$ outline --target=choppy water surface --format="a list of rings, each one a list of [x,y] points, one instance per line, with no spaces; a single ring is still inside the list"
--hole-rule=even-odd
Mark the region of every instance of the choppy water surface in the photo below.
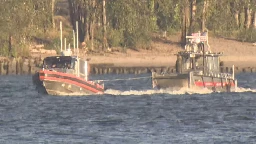
[[[31,76],[0,76],[0,143],[22,143],[26,144],[31,143],[82,143],[91,144],[95,143],[118,144],[122,143],[129,144],[141,144],[152,143],[156,144],[175,143],[195,143],[210,144],[214,143],[218,144],[223,143],[256,143],[256,74],[241,74],[236,77],[238,77],[239,87],[238,92],[232,93],[211,93],[206,90],[196,91],[187,89],[175,90],[152,90],[149,75],[109,75],[93,76],[92,79],[98,79],[105,80],[105,86],[109,88],[104,95],[90,96],[50,96],[37,94],[32,84]]]

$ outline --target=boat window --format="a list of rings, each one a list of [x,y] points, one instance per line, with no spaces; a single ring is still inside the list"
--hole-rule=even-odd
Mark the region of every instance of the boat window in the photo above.
[[[201,57],[197,57],[196,60],[196,65],[197,69],[203,69],[203,58]]]
[[[71,63],[71,68],[74,69],[75,69],[77,59],[76,61],[76,58],[72,58]]]
[[[67,69],[71,68],[71,57],[65,56],[61,56],[59,57],[48,57],[44,59],[43,67],[47,69],[56,68],[67,68]]]
[[[184,66],[182,66],[184,70],[188,70],[192,68],[191,61],[190,60],[192,59],[186,58],[183,57],[182,60],[182,65]]]
[[[218,57],[214,57],[210,56],[211,57],[206,57],[206,67],[209,69],[207,70],[214,71],[219,71],[219,62]]]

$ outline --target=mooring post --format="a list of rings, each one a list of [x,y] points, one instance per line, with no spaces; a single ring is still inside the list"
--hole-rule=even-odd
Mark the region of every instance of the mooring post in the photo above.
[[[19,58],[17,58],[16,60],[15,58],[16,63],[15,72],[17,76],[19,73]]]
[[[31,74],[31,59],[29,57],[28,66],[28,74]]]
[[[9,62],[10,64],[9,59],[6,64],[6,75],[10,74],[9,73]]]
[[[2,70],[3,72],[3,61],[0,61],[0,75],[4,74],[3,73]]]
[[[20,74],[23,74],[23,71],[24,59],[21,59],[19,64],[20,70]]]

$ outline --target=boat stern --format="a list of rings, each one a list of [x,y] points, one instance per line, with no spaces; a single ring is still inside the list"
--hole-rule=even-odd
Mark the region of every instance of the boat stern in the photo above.
[[[152,86],[153,88],[162,89],[178,87],[179,88],[188,87],[188,75],[186,74],[178,74],[174,73],[168,74],[159,74],[155,72],[152,72]]]

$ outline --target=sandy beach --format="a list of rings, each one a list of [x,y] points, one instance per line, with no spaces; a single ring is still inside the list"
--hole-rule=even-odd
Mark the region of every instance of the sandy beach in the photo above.
[[[86,57],[90,58],[90,64],[100,64],[104,63],[109,64],[113,64],[117,66],[128,66],[126,67],[133,66],[174,66],[175,64],[176,58],[175,54],[179,51],[183,50],[181,46],[178,43],[178,37],[173,36],[169,39],[153,41],[151,50],[142,50],[144,49],[135,50],[127,49],[126,52],[115,52],[117,51],[106,53],[107,54],[97,55],[87,54]],[[238,67],[256,67],[256,57],[255,59],[256,51],[256,46],[253,45],[253,43],[241,42],[234,40],[227,39],[223,38],[219,38],[209,37],[209,44],[211,48],[211,51],[216,52],[223,52],[223,55],[220,60],[223,61],[225,66],[230,66],[234,65]]]

